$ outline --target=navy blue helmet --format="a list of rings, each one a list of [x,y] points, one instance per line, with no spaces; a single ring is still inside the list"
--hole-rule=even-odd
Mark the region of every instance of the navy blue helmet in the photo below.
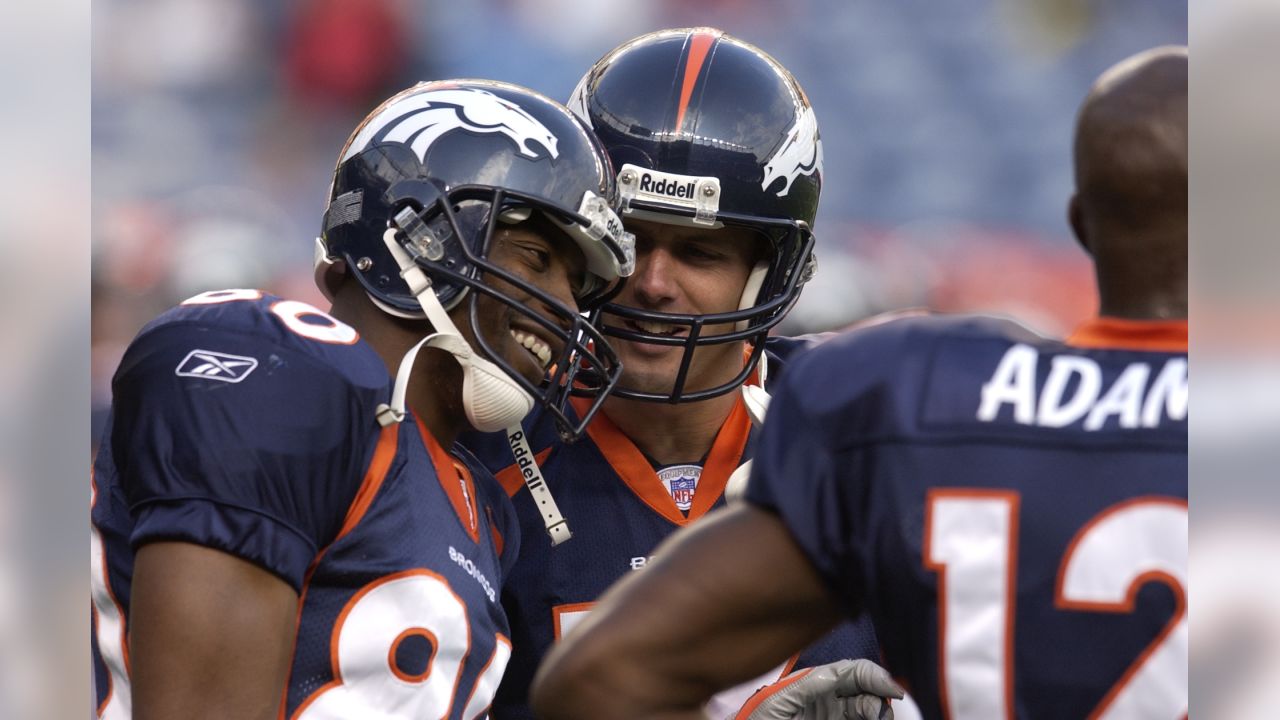
[[[697,227],[745,226],[767,239],[770,251],[751,274],[738,311],[697,315],[658,312],[609,304],[602,311],[626,320],[688,326],[684,338],[605,323],[601,331],[610,336],[651,344],[684,346],[684,358],[670,393],[641,392],[618,386],[618,397],[673,402],[699,400],[730,392],[747,378],[763,353],[765,337],[793,305],[815,268],[812,227],[822,185],[822,148],[816,118],[808,99],[791,73],[757,47],[712,28],[662,30],[634,39],[604,56],[582,78],[567,105],[590,125],[604,145],[617,171],[623,221],[632,218]],[[696,346],[744,340],[750,342],[751,356],[733,382],[685,393],[685,378]],[[706,326],[732,322],[733,333],[703,334]]]
[[[382,311],[405,318],[425,318],[424,302],[448,312],[469,299],[471,324],[480,347],[473,349],[494,364],[564,423],[563,405],[575,385],[608,394],[620,369],[612,349],[578,312],[487,260],[496,229],[503,223],[519,222],[539,212],[564,230],[584,252],[588,278],[576,296],[580,312],[595,309],[614,294],[634,265],[634,242],[614,212],[618,199],[613,169],[594,135],[560,104],[528,89],[496,81],[457,80],[420,83],[386,100],[356,128],[338,159],[317,250],[317,279],[325,294],[324,269],[342,262]],[[496,354],[478,329],[475,300],[482,293],[509,304],[564,342],[564,348],[540,387],[535,387]],[[402,267],[383,236],[394,231],[394,240],[425,273],[434,297],[413,291],[401,275]],[[558,316],[550,321],[489,284],[487,277],[500,278],[539,299]],[[570,434],[579,434],[587,418],[572,427],[561,427]]]

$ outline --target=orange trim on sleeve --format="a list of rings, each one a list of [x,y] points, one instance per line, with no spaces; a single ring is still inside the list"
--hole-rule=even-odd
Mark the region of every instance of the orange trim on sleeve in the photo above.
[[[1186,319],[1172,320],[1133,320],[1111,317],[1098,317],[1083,323],[1065,340],[1065,344],[1082,348],[1117,349],[1164,352],[1185,352],[1188,348],[1188,323]]]
[[[681,92],[674,129],[677,133],[681,132],[692,93],[707,56],[714,42],[719,37],[719,33],[705,32],[698,32],[691,35],[689,42],[689,50],[683,72]]]
[[[397,450],[398,438],[398,425],[392,425],[382,429],[372,459],[355,497],[348,511],[341,528],[332,542],[335,542],[350,532],[361,520],[383,484]]]
[[[316,554],[305,573],[298,599],[294,633],[289,664],[291,676],[296,658],[298,638],[303,612],[313,574],[330,547],[356,527],[372,503],[385,480],[398,449],[399,424],[382,428],[370,463],[340,529],[332,541]],[[285,720],[289,687],[287,681],[282,691],[277,713],[278,720]]]
[[[643,454],[626,435],[603,414],[598,414],[587,427],[587,433],[605,458],[632,492],[655,512],[675,525],[684,526],[705,514],[722,495],[730,475],[737,466],[743,455],[751,426],[743,401],[739,397],[717,435],[704,467],[687,518],[679,509],[657,474]],[[572,397],[571,402],[580,414],[585,412],[589,399]]]
[[[524,478],[519,465],[513,464],[495,473],[495,477],[503,487],[509,497],[514,497],[525,485]],[[534,461],[541,466],[544,461],[550,454],[554,446],[551,446],[535,454]]]
[[[465,464],[455,458],[434,438],[421,419],[415,415],[415,420],[426,448],[430,456],[441,486],[448,497],[462,526],[474,543],[480,543],[479,520],[474,482],[469,469]]]

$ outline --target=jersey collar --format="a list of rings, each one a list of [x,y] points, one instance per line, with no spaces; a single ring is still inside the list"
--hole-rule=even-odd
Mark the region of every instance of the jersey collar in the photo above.
[[[1075,329],[1066,340],[1066,344],[1082,348],[1117,349],[1164,352],[1185,352],[1188,347],[1188,323],[1187,319],[1169,320],[1134,320],[1103,316],[1087,321]]]

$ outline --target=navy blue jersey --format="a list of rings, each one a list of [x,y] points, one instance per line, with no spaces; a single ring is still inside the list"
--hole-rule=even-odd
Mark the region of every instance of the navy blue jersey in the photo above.
[[[567,445],[558,442],[550,419],[535,416],[524,425],[545,479],[574,537],[553,548],[539,513],[502,436],[466,438],[512,496],[521,525],[522,543],[519,556],[502,594],[511,622],[514,653],[492,709],[495,720],[534,717],[528,706],[529,687],[541,659],[555,641],[584,617],[607,588],[630,572],[644,567],[655,547],[671,533],[724,504],[723,493],[729,475],[752,455],[751,422],[740,399],[721,429],[702,467],[674,466],[656,470],[634,444],[602,414],[593,419],[583,440]],[[765,677],[719,696],[712,704],[712,716],[725,716],[742,705],[755,689],[778,678],[792,667],[809,667],[847,657],[878,657],[878,647],[869,621],[846,625]],[[809,342],[804,339],[776,339],[768,344],[769,379],[779,376],[785,356]]]
[[[1187,553],[1187,389],[1186,324],[1094,320],[1065,343],[1041,339],[1010,321],[935,317],[904,320],[837,337],[794,360],[771,404],[747,491],[748,501],[778,513],[831,589],[851,613],[866,608],[874,617],[889,669],[904,680],[926,718],[980,718],[1185,717],[1187,710],[1187,632],[1185,608]]]
[[[128,718],[130,711],[127,629],[134,553],[148,542],[167,540],[200,544],[243,558],[279,576],[300,594],[297,640],[280,717],[442,717],[470,720],[485,713],[510,653],[509,629],[498,596],[509,560],[518,552],[518,526],[505,493],[473,457],[444,450],[414,416],[382,429],[375,418],[376,408],[390,399],[392,379],[380,357],[349,327],[310,306],[245,289],[198,295],[147,325],[127,350],[113,382],[113,408],[94,468],[92,514],[94,668],[99,717]]]

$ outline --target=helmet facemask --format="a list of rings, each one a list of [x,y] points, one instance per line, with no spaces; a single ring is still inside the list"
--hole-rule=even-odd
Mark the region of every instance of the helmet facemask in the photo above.
[[[574,290],[575,302],[586,311],[607,300],[634,265],[634,247],[612,208],[616,198],[615,175],[597,139],[582,122],[557,103],[529,89],[489,80],[452,80],[418,84],[384,101],[357,127],[340,154],[330,190],[322,237],[317,244],[317,279],[322,278],[328,266],[341,262],[379,309],[398,317],[430,320],[436,332],[421,343],[451,352],[464,370],[463,394],[469,421],[476,430],[489,431],[516,425],[537,402],[556,418],[565,436],[579,436],[585,422],[568,422],[564,403],[576,385],[604,395],[618,379],[618,362],[601,335],[590,328],[575,308],[491,261],[495,233],[501,222],[516,223],[533,215],[550,219],[536,233],[565,233],[583,253],[590,282]],[[514,331],[521,324],[525,335],[517,339],[549,372],[535,382],[505,362],[496,348],[512,351],[507,338],[486,338],[480,330],[501,322],[483,296],[499,302]],[[389,419],[403,417],[403,388],[411,362],[402,361]],[[556,356],[549,359],[543,346],[554,347]],[[470,329],[464,337],[456,325]]]
[[[467,401],[469,419],[478,431],[493,431],[515,425],[535,401],[551,414],[566,441],[579,438],[602,400],[616,385],[621,369],[616,354],[598,330],[591,326],[584,314],[600,306],[620,290],[620,280],[607,281],[588,271],[586,283],[574,293],[580,311],[574,310],[536,285],[489,260],[501,226],[519,224],[536,212],[553,221],[543,227],[561,228],[571,240],[576,232],[599,240],[599,246],[616,249],[618,263],[626,264],[631,240],[625,235],[615,241],[610,233],[601,229],[601,217],[590,218],[529,196],[499,188],[465,185],[426,205],[412,199],[404,201],[391,224],[396,243],[426,276],[430,295],[445,313],[464,306],[476,356],[466,361],[492,365],[531,400],[522,413],[513,407],[509,414],[493,410],[491,419],[483,417],[484,410]],[[485,297],[494,299],[537,326],[543,335],[553,338],[551,359],[541,382],[535,384],[505,359],[486,329],[483,315],[487,310],[479,301]],[[568,397],[574,393],[598,398],[583,417],[571,421],[566,411]],[[443,328],[437,313],[424,309],[424,315],[433,322],[438,333],[455,334],[458,330]],[[530,297],[520,300],[494,283],[494,278]],[[451,288],[446,302],[433,289],[441,287]],[[548,315],[532,309],[539,304]],[[595,203],[588,197],[583,205]]]
[[[744,227],[764,237],[767,249],[749,273],[737,309],[726,312],[703,314],[672,313],[608,303],[600,310],[595,321],[605,335],[618,340],[682,348],[682,358],[668,392],[644,391],[620,385],[612,392],[618,397],[655,402],[692,402],[716,397],[733,391],[748,379],[763,353],[768,332],[782,320],[798,299],[800,287],[812,276],[816,261],[813,251],[814,239],[805,224],[785,221],[770,222],[759,218],[745,218],[722,214],[716,219],[719,227]],[[740,370],[729,380],[710,387],[686,389],[695,352],[698,348],[746,341],[747,352]],[[659,323],[689,328],[683,336],[673,336],[620,326],[610,318],[636,322]],[[638,216],[664,223],[656,209],[651,209]],[[730,326],[728,331],[707,332],[710,327]]]

